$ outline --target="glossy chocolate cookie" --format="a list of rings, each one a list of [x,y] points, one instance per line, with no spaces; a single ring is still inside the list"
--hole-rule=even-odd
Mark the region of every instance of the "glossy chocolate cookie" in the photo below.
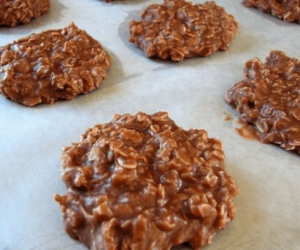
[[[300,62],[294,58],[290,58],[280,51],[271,51],[265,63],[256,58],[245,63],[245,79],[238,83],[227,91],[225,98],[226,102],[236,109],[241,114],[241,118],[243,122],[254,127],[260,140],[265,143],[272,143],[277,144],[287,150],[294,150],[300,153]]]
[[[238,192],[235,182],[225,171],[222,143],[218,139],[209,138],[205,130],[193,129],[186,131],[179,127],[169,118],[167,113],[161,112],[151,115],[140,112],[136,115],[118,115],[109,123],[97,125],[93,128],[86,130],[79,142],[65,148],[62,157],[62,177],[68,189],[65,195],[55,195],[55,200],[60,203],[66,231],[72,238],[80,240],[93,250],[100,249],[144,250],[153,249],[160,249],[169,250],[171,247],[185,243],[196,249],[211,243],[212,239],[218,230],[224,229],[228,222],[234,218],[236,210],[232,200]]]
[[[21,23],[28,23],[32,20],[30,19],[36,18],[49,11],[50,5],[50,0],[1,0],[0,3],[0,25],[10,26],[13,27]]]
[[[300,23],[300,0],[244,0],[243,3],[245,6],[259,9],[263,12],[268,13],[279,18],[279,19],[283,19],[286,22],[296,22]]]
[[[164,0],[163,4],[155,4],[150,6],[143,11],[141,15],[142,21],[131,21],[129,25],[130,36],[129,41],[140,47],[145,53],[147,57],[157,57],[164,60],[169,59],[176,61],[180,61],[184,59],[198,56],[203,57],[208,56],[220,50],[225,51],[234,38],[237,32],[238,25],[233,16],[226,13],[224,8],[220,7],[213,1],[200,4],[194,4],[180,0]]]
[[[105,79],[107,71],[110,66],[110,58],[106,51],[102,48],[101,44],[90,36],[84,31],[77,28],[72,22],[70,25],[65,28],[56,30],[49,30],[38,34],[34,34],[2,47],[0,47],[0,91],[4,97],[9,98],[14,101],[28,106],[32,106],[41,103],[51,104],[57,100],[62,99],[71,99],[80,94],[90,92],[99,87],[103,79]]]

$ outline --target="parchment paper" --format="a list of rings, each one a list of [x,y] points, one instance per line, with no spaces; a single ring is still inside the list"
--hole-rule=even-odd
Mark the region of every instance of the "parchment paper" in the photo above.
[[[287,152],[275,146],[241,138],[234,129],[236,125],[235,120],[225,121],[226,113],[234,117],[238,115],[223,101],[226,90],[242,79],[244,62],[257,56],[264,60],[271,50],[282,50],[288,55],[300,59],[299,43],[300,39],[300,24],[287,24],[276,18],[253,9],[246,8],[241,4],[242,0],[215,0],[219,5],[224,7],[228,13],[233,14],[240,25],[237,36],[227,52],[220,52],[207,58],[196,58],[177,63],[148,59],[135,45],[128,42],[127,24],[130,20],[139,18],[139,13],[150,4],[162,2],[158,0],[130,0],[107,3],[96,0],[77,1],[73,0],[51,0],[51,12],[25,25],[21,25],[14,28],[0,27],[0,42],[1,46],[32,33],[66,26],[73,20],[79,28],[85,30],[102,44],[112,57],[112,65],[107,78],[99,89],[89,94],[80,96],[71,101],[61,101],[51,105],[41,105],[30,108],[17,104],[0,96],[0,250],[33,250],[37,249],[80,250],[87,249],[84,245],[70,238],[64,231],[60,209],[51,196],[55,193],[63,194],[67,191],[60,177],[60,162],[61,148],[79,140],[79,136],[89,127],[110,121],[114,114],[135,113],[139,111],[153,113],[161,110],[169,112],[171,118],[186,130],[193,127],[206,129],[211,137],[220,138],[224,144],[227,172],[233,176],[240,188],[240,193],[235,200],[237,215],[233,222],[224,230],[219,232],[207,250],[270,249],[300,249],[300,181],[299,155]],[[199,0],[193,0],[197,3],[204,3]]]

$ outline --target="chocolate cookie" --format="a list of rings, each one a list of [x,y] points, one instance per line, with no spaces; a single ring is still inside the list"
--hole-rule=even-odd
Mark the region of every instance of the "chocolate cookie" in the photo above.
[[[193,129],[186,131],[177,126],[164,111],[151,115],[140,113],[133,115],[118,115],[109,123],[95,126],[84,133],[79,143],[74,143],[69,147],[64,148],[62,159],[62,177],[68,189],[67,193],[63,196],[55,195],[55,200],[60,203],[66,231],[72,238],[80,240],[92,249],[112,249],[133,250],[160,249],[169,250],[173,246],[187,243],[195,249],[199,249],[203,246],[210,244],[217,230],[222,229],[234,218],[236,210],[233,203],[233,199],[238,192],[235,182],[225,171],[222,144],[218,139],[209,139],[205,130]]]
[[[28,37],[24,38],[0,48],[0,91],[3,96],[25,105],[32,106],[42,102],[47,104],[51,104],[58,99],[72,99],[77,95],[83,93],[87,93],[99,87],[103,79],[106,79],[106,73],[110,65],[110,58],[99,42],[95,40],[84,31],[77,28],[72,22],[68,27],[62,29],[45,31],[39,34],[33,34]]]
[[[300,100],[299,96],[300,92],[300,63],[297,59],[287,57],[283,52],[277,51],[271,51],[269,56],[266,58],[266,62],[262,63],[258,58],[248,61],[245,66],[245,79],[227,91],[225,98],[226,102],[234,107],[241,114],[241,118],[243,122],[250,124],[256,128],[259,139],[265,143],[274,143],[279,145],[286,150],[294,150],[300,153]]]
[[[49,11],[50,5],[50,0],[1,0],[0,5],[0,25],[4,25],[13,27],[20,23],[29,23],[31,19],[36,18]]]
[[[143,11],[141,15],[142,21],[131,21],[129,25],[130,36],[129,41],[140,47],[145,53],[147,57],[157,57],[165,60],[169,58],[174,61],[180,61],[185,58],[189,58],[199,56],[203,57],[208,56],[220,50],[225,51],[237,33],[238,24],[232,15],[228,15],[223,8],[218,6],[213,2],[206,2],[203,4],[194,4],[180,0],[164,0],[163,5],[155,4],[150,6]]]
[[[286,22],[296,22],[300,23],[300,0],[285,0],[281,1],[275,0],[243,0],[243,4],[247,7],[257,8],[262,11],[270,14],[284,20]]]

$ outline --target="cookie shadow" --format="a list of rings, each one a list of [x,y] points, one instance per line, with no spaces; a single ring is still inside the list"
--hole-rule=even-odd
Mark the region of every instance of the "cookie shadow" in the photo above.
[[[260,41],[259,37],[256,37],[251,33],[247,31],[247,28],[240,24],[236,35],[232,42],[231,42],[227,51],[219,51],[217,54],[220,56],[233,56],[245,54],[245,52],[251,51],[251,48],[256,47],[260,44],[261,41]],[[242,62],[243,64],[246,62]]]
[[[141,11],[139,10],[136,10],[132,11],[128,11],[127,14],[128,14],[124,21],[119,25],[118,31],[118,35],[121,40],[126,47],[130,50],[137,55],[141,57],[145,57],[145,55],[143,51],[133,43],[129,42],[129,29],[128,29],[130,21],[135,20],[140,20],[140,15]]]
[[[122,64],[117,55],[110,50],[106,48],[104,48],[110,56],[111,60],[111,66],[107,72],[107,78],[103,80],[99,88],[96,89],[91,92],[84,94],[80,94],[72,99],[73,100],[69,100],[61,99],[56,101],[51,105],[49,105],[42,103],[32,107],[27,107],[21,104],[15,102],[9,99],[4,98],[3,102],[7,102],[7,105],[12,105],[18,108],[33,110],[39,110],[41,109],[46,110],[50,109],[57,108],[58,105],[68,107],[71,105],[88,106],[97,103],[97,100],[101,100],[103,95],[106,95],[107,98],[110,95],[122,94],[120,93],[115,93],[118,92],[118,88],[116,85],[122,84],[129,81],[134,78],[136,78],[142,74],[136,74],[126,75],[123,69]],[[1,99],[3,98],[0,94]]]
[[[180,66],[181,67],[194,67],[199,65],[204,64],[208,61],[212,62],[222,60],[222,58],[227,59],[230,57],[235,57],[237,53],[248,51],[257,43],[256,38],[253,45],[253,38],[250,34],[245,31],[243,27],[240,26],[234,39],[229,46],[228,51],[219,51],[207,57],[201,57],[187,58],[179,62],[175,62],[170,59],[166,60],[162,60],[156,57],[148,58],[147,59],[155,63],[159,66],[153,70],[155,71],[168,70],[168,69]],[[120,25],[118,31],[118,35],[121,40],[126,47],[135,54],[139,57],[146,58],[144,51],[137,46],[133,43],[129,42],[129,37],[130,37],[128,28],[130,21],[135,20],[141,20],[140,15],[141,11],[135,11],[127,11],[128,14],[124,21]]]
[[[213,239],[211,245],[205,247],[205,249],[235,249],[233,250],[241,249],[245,246],[249,249],[255,249],[257,242],[261,242],[262,237],[256,232],[258,226],[268,220],[268,217],[265,211],[258,207],[259,201],[259,197],[260,191],[258,187],[252,185],[250,180],[243,171],[243,170],[236,165],[226,161],[226,169],[235,180],[240,192],[234,199],[234,203],[237,210],[237,213],[233,221],[229,222],[225,229],[217,231],[216,235]],[[194,249],[185,244],[180,245],[172,248],[171,250],[190,250]],[[251,232],[250,236],[245,233],[244,228],[247,224],[247,232]]]
[[[51,0],[51,3],[49,12],[39,18],[35,19],[27,25],[31,28],[38,28],[38,27],[46,25],[50,23],[55,23],[59,22],[62,18],[62,11],[65,9],[67,9],[67,7],[57,0]]]
[[[136,11],[129,11],[127,12],[128,14],[124,21],[120,24],[118,31],[118,35],[125,46],[131,51],[139,57],[145,58],[146,57],[144,51],[137,46],[133,43],[129,42],[129,30],[128,28],[130,21],[134,20],[139,21],[141,20],[140,16],[141,12],[140,10]],[[147,59],[158,64],[158,68],[154,69],[154,71],[159,71],[172,68],[174,67],[178,67],[180,65],[185,65],[189,66],[200,63],[197,59],[202,59],[200,58],[196,58],[186,59],[180,62],[175,62],[170,59],[166,60],[162,60],[158,58],[155,57],[147,58]]]
[[[157,58],[153,58],[149,59],[159,64],[157,68],[153,69],[153,71],[161,71],[166,70],[180,66],[181,67],[187,67],[191,68],[209,64],[215,65],[219,65],[228,61],[228,59],[233,58],[231,62],[236,62],[238,67],[242,62],[242,66],[245,62],[236,60],[237,56],[245,51],[248,51],[252,46],[251,41],[247,42],[250,38],[250,35],[244,32],[242,34],[237,34],[235,38],[229,46],[228,50],[224,51],[218,51],[210,56],[204,57],[197,56],[192,58],[186,58],[179,62],[174,62],[170,60],[163,61]]]
[[[129,80],[137,77],[143,74],[140,74],[142,73],[136,74],[126,75],[124,72],[121,61],[120,60],[117,55],[110,50],[106,48],[104,49],[107,51],[111,58],[111,66],[108,71],[107,77],[103,82],[101,88],[100,86],[100,91],[104,89],[109,88],[115,85],[121,84]]]
[[[32,19],[28,24],[20,24],[14,27],[0,26],[0,33],[5,35],[7,36],[11,36],[15,37],[16,33],[24,35],[24,34],[28,35],[28,34],[32,33],[32,30],[48,25],[50,23],[55,23],[59,22],[62,18],[62,11],[67,8],[66,6],[61,3],[57,0],[51,0],[50,3],[50,8],[48,12],[37,18]]]
[[[56,105],[60,105],[60,104],[68,106],[73,105],[76,107],[82,107],[97,106],[105,100],[112,98],[118,95],[122,95],[121,88],[118,88],[118,85],[122,84],[126,84],[131,79],[136,78],[142,74],[138,74],[126,75],[123,69],[122,64],[117,55],[110,50],[106,48],[104,48],[110,56],[111,60],[111,66],[108,70],[106,79],[104,79],[100,86],[100,87],[89,93],[77,95],[74,99],[70,100],[60,100],[53,104]],[[42,106],[41,104],[37,106]]]
[[[233,177],[240,191],[233,201],[237,210],[234,220],[230,222],[224,230],[218,231],[211,245],[211,249],[243,249],[243,245],[249,249],[257,249],[255,247],[257,242],[261,242],[261,235],[257,232],[257,228],[268,220],[268,215],[261,204],[261,200],[259,187],[254,185],[253,184],[251,179],[255,179],[255,174],[251,173],[247,175],[241,167],[227,160],[225,162],[227,173]],[[245,233],[244,228],[246,224],[249,235]]]

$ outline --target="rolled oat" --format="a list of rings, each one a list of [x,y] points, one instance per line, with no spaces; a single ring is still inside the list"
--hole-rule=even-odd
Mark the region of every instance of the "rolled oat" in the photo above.
[[[282,19],[286,22],[296,22],[300,23],[300,0],[248,0],[244,0],[243,3],[246,7],[250,7],[259,9],[263,12],[268,13],[280,19]]]
[[[136,44],[144,51],[147,57],[157,57],[164,60],[169,59],[176,61],[180,61],[185,58],[189,58],[199,56],[203,57],[208,56],[220,50],[225,51],[234,38],[237,32],[238,24],[232,15],[228,15],[223,8],[218,6],[212,1],[194,5],[190,2],[186,2],[183,0],[164,0],[163,4],[155,4],[150,6],[143,11],[141,15],[142,21],[131,21],[129,25],[130,36],[129,41]]]
[[[48,11],[50,7],[50,0],[1,0],[0,3],[0,25],[4,25],[13,27],[21,23],[28,23],[32,20],[30,19],[36,18],[42,15]]]
[[[77,28],[73,22],[70,25],[65,28],[56,30],[49,30],[38,34],[34,34],[2,47],[0,47],[0,91],[3,96],[11,99],[27,106],[33,106],[42,102],[47,104],[51,104],[59,99],[71,99],[82,93],[87,93],[99,87],[103,79],[106,79],[106,73],[111,64],[109,54],[102,48],[101,44],[90,36],[84,31]]]
[[[226,173],[224,165],[224,153],[222,149],[222,143],[216,139],[209,138],[205,130],[193,129],[186,131],[177,126],[164,111],[151,115],[140,112],[136,115],[116,115],[112,121],[106,124],[100,124],[86,131],[79,142],[65,148],[62,157],[62,177],[68,189],[65,195],[55,195],[55,200],[60,203],[66,231],[72,238],[80,240],[93,250],[100,249],[144,250],[157,249],[169,250],[174,246],[187,243],[195,249],[199,249],[203,246],[210,244],[214,236],[219,229],[224,229],[228,222],[234,218],[236,210],[232,199],[239,193],[234,180]]]
[[[266,58],[266,62],[262,63],[258,58],[246,62],[245,67],[245,79],[238,83],[227,91],[225,98],[226,102],[236,109],[241,115],[242,121],[255,127],[260,141],[267,143],[274,143],[279,145],[286,150],[294,150],[300,153],[300,63],[297,59],[287,57],[283,52],[277,51],[271,51],[269,56]]]

